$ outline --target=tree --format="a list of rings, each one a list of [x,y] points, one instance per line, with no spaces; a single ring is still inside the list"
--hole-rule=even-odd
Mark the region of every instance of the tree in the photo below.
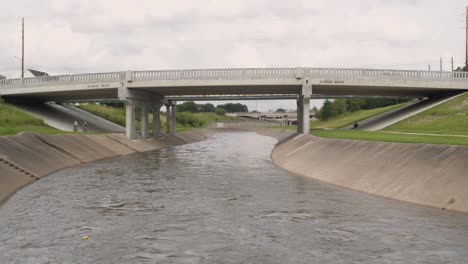
[[[333,117],[333,104],[329,99],[325,100],[322,107],[319,112],[320,112],[320,117],[318,117],[322,120],[327,120]]]
[[[198,108],[196,104],[194,102],[190,101],[188,101],[176,106],[177,111],[180,112],[190,112],[194,113],[198,112]]]
[[[216,108],[215,110],[215,114],[220,116],[224,116],[225,114],[225,110],[222,108]]]
[[[212,104],[211,103],[207,103],[203,105],[201,105],[201,112],[215,112],[216,107]]]
[[[218,108],[221,108],[225,110],[225,112],[229,113],[238,112],[248,112],[248,107],[245,105],[238,103],[234,104],[230,103],[229,103],[222,105],[218,105]]]
[[[345,100],[341,99],[335,99],[332,106],[332,115],[333,117],[338,116],[346,112],[346,105]]]
[[[365,99],[361,99],[351,98],[350,99],[346,99],[346,107],[347,111],[354,112],[362,109],[362,107],[366,104]]]

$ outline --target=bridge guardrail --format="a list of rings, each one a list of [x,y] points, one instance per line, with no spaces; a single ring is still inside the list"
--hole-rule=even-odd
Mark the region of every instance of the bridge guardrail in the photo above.
[[[249,79],[288,78],[293,78],[297,75],[295,69],[289,68],[267,68],[261,69],[248,68],[244,69],[205,69],[183,70],[172,70],[166,71],[162,70],[156,71],[140,71],[132,72],[133,80],[172,80],[187,79],[191,80],[222,79]]]
[[[346,76],[369,76],[373,77],[377,76],[394,77],[414,78],[425,79],[447,79],[468,78],[468,72],[462,72],[452,71],[448,72],[432,71],[423,71],[401,70],[370,69],[349,69],[327,68],[304,68],[305,73],[306,72],[305,76],[322,76],[326,75],[331,76],[341,75]]]
[[[88,83],[104,81],[111,82],[115,82],[124,81],[130,78],[135,81],[156,80],[243,80],[266,79],[294,79],[303,78],[326,77],[354,76],[359,77],[378,77],[408,79],[422,79],[446,81],[455,80],[468,80],[468,72],[448,72],[426,71],[398,70],[371,69],[327,68],[240,68],[238,69],[205,69],[183,70],[171,70],[115,72],[83,74],[49,76],[32,78],[6,79],[0,80],[0,86],[12,86],[16,87],[29,86],[39,86],[59,84]]]
[[[78,74],[71,75],[67,75],[49,76],[26,78],[22,79],[21,78],[15,79],[6,79],[0,80],[0,86],[4,85],[7,86],[30,86],[54,84],[59,84],[82,83],[86,83],[98,81],[121,81],[125,80],[125,72],[109,72],[107,73]]]

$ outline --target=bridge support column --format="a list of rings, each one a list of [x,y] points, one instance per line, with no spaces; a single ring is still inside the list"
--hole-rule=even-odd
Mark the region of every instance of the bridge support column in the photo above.
[[[147,138],[149,130],[148,132],[149,115],[149,111],[148,102],[144,101],[142,101],[141,104],[141,137],[143,138]]]
[[[175,101],[171,101],[171,134],[175,134],[176,132],[176,103]]]
[[[297,115],[296,119],[297,125],[297,131],[300,132],[302,131],[302,115],[303,111],[301,102],[300,97],[297,101]]]
[[[166,108],[166,130],[167,134],[171,134],[171,107],[170,103],[166,103],[168,104],[165,104]]]
[[[153,136],[156,137],[160,137],[161,135],[161,130],[160,113],[160,109],[162,105],[162,103],[160,102],[153,102],[152,106],[153,112]]]
[[[302,88],[301,93],[297,102],[298,107],[297,112],[297,122],[298,132],[304,134],[308,134],[310,131],[310,100],[312,93],[312,86],[309,80],[305,79]]]
[[[141,104],[141,135],[144,139],[149,136],[149,108],[152,106],[153,102],[158,102],[161,107],[163,98],[159,95],[144,91],[130,89],[126,87],[127,83],[123,83],[123,87],[118,89],[118,95],[119,99],[125,102],[126,108],[126,136],[131,139],[136,139],[137,137],[135,125],[135,108],[138,102]],[[127,77],[131,75],[129,71]],[[157,119],[159,116],[157,114]],[[158,124],[160,123],[156,122]]]
[[[135,109],[136,103],[134,100],[128,99],[126,101],[125,99],[126,113],[126,136],[130,139],[136,139],[137,137],[136,133],[135,120]]]
[[[298,132],[305,134],[308,134],[310,131],[310,98],[304,97],[300,96],[302,97],[298,100],[298,113],[297,117],[298,127]]]

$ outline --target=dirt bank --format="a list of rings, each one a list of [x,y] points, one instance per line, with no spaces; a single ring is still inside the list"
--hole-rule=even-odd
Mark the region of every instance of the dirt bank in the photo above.
[[[318,138],[311,135],[298,135],[293,131],[287,131],[275,129],[264,129],[257,132],[260,134],[276,138],[280,141],[272,152],[272,159],[279,166],[291,172],[309,177],[325,182],[372,194],[413,203],[464,212],[468,212],[468,147],[443,145],[390,143]]]
[[[166,147],[201,141],[210,137],[217,132],[211,129],[200,129],[181,133],[174,136],[166,136],[160,139],[142,139],[135,141],[130,140],[121,134],[95,135],[47,135],[31,133],[24,133],[18,136],[4,137],[0,137],[0,204],[22,187],[44,177],[57,170],[106,158],[135,153],[161,149]]]

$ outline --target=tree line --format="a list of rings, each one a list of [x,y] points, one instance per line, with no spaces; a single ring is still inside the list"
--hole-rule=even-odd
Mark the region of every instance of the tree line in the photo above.
[[[196,104],[195,102],[189,101],[177,105],[176,108],[178,112],[190,112],[194,113],[205,112],[213,112],[218,114],[225,113],[244,112],[248,112],[248,107],[245,105],[238,103],[232,104],[234,103],[228,103],[223,105],[219,105],[216,107],[212,104],[211,103],[201,104]]]

